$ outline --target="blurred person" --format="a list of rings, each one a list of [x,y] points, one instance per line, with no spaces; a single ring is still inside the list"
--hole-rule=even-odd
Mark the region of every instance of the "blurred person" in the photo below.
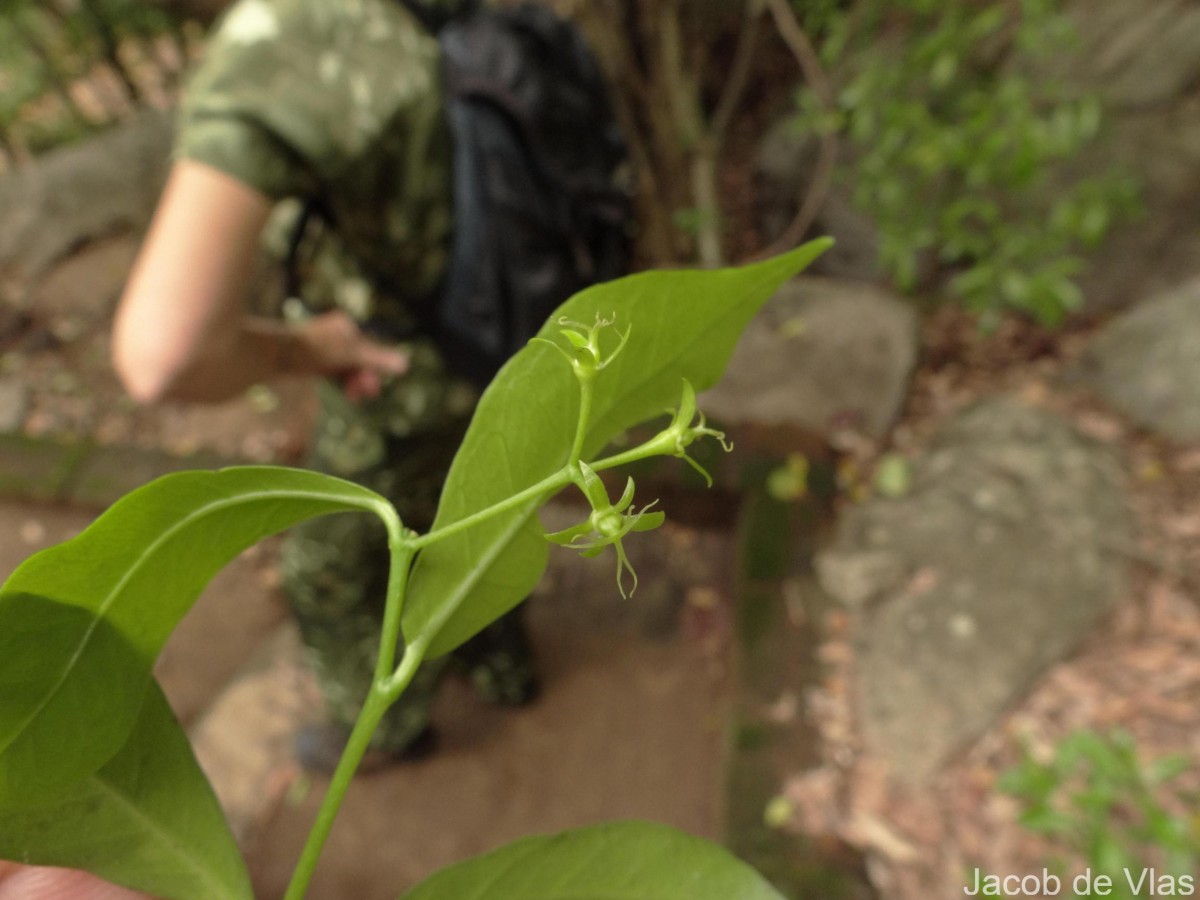
[[[215,31],[181,103],[175,158],[160,203],[116,312],[112,350],[115,369],[132,398],[149,405],[169,400],[213,402],[236,397],[252,385],[282,376],[318,376],[320,408],[306,466],[357,482],[392,500],[406,526],[424,532],[433,521],[442,482],[478,397],[477,385],[453,373],[411,313],[411,302],[435,295],[446,278],[452,232],[452,157],[443,103],[437,38],[398,0],[237,0]],[[388,554],[384,527],[367,515],[337,515],[312,520],[290,531],[280,559],[285,588],[327,704],[330,721],[302,729],[295,738],[296,757],[311,771],[332,772],[372,680],[387,578]],[[514,611],[447,656],[424,664],[377,731],[363,769],[425,755],[433,746],[429,708],[438,684],[449,671],[462,671],[489,700],[516,706],[530,701],[539,689],[525,632]],[[296,204],[289,198],[318,198],[336,229],[326,228],[317,252],[308,255],[305,309],[289,300],[282,321],[250,314],[247,295],[260,240],[284,244],[276,235],[292,233]],[[432,13],[449,13],[450,1],[423,0]]]

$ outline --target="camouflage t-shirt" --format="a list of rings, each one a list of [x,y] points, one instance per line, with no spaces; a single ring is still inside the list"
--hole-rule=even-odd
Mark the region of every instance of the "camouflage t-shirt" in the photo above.
[[[192,76],[182,106],[177,154],[220,170],[274,198],[317,196],[329,207],[342,248],[366,272],[409,297],[428,295],[437,285],[446,267],[451,225],[451,158],[438,72],[438,44],[397,0],[238,0],[212,36],[203,61]],[[393,312],[375,293],[360,291],[354,302],[343,303],[358,319]]]

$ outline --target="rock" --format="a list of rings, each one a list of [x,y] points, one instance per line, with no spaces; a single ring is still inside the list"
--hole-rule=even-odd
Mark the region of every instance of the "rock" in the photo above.
[[[888,291],[865,283],[802,277],[785,286],[750,325],[738,345],[723,381],[701,399],[701,409],[723,424],[792,424],[824,434],[837,426],[850,425],[874,437],[882,436],[898,417],[918,353],[917,319],[911,307]]]
[[[16,267],[29,276],[38,277],[58,261],[85,243],[125,231],[140,232],[148,225],[169,164],[172,130],[170,116],[149,110],[129,122],[115,127],[88,141],[55,150],[0,181],[0,268]]]
[[[27,298],[28,308],[36,310],[40,319],[46,322],[54,339],[64,345],[83,339],[90,333],[107,331],[111,323],[110,318],[140,246],[140,233],[132,233],[109,239],[94,240],[70,252],[70,256],[50,268],[40,280],[29,286]]]
[[[1093,340],[1073,373],[1096,391],[1110,405],[1134,422],[1180,442],[1200,441],[1200,278],[1160,295],[1112,320]]]
[[[1141,214],[1121,221],[1097,252],[1093,252],[1078,279],[1086,297],[1086,311],[1094,313],[1127,307],[1147,292],[1165,289],[1195,274],[1200,253],[1200,236],[1194,226],[1200,166],[1200,56],[1200,8],[1187,0],[1072,0],[1067,9],[1079,37],[1075,49],[1046,61],[1046,76],[1063,80],[1069,93],[1098,95],[1105,107],[1104,134],[1070,164],[1071,173],[1097,175],[1117,167],[1138,180]]]
[[[985,401],[947,424],[928,451],[914,462],[912,491],[899,499],[874,498],[847,511],[830,546],[818,555],[816,566],[824,590],[862,613],[855,641],[862,731],[869,749],[887,760],[898,778],[915,783],[928,779],[951,755],[980,734],[1051,665],[1065,658],[1121,595],[1128,565],[1114,549],[1131,544],[1132,529],[1121,489],[1122,469],[1107,451],[1084,438],[1056,416],[1005,401]]]
[[[1079,280],[1086,299],[1086,311],[1093,313],[1125,308],[1143,297],[1167,289],[1197,274],[1200,251],[1200,234],[1194,226],[1196,197],[1200,187],[1200,96],[1193,91],[1170,102],[1144,108],[1114,109],[1109,113],[1103,139],[1086,149],[1073,167],[1083,172],[1100,173],[1116,167],[1137,179],[1140,214],[1120,221],[1098,250],[1090,254]]]
[[[0,433],[15,433],[20,431],[28,409],[29,399],[29,392],[26,386],[14,380],[0,381]]]
[[[1068,9],[1078,35],[1078,52],[1063,55],[1064,63],[1070,63],[1069,79],[1089,90],[1099,90],[1109,102],[1126,107],[1150,107],[1169,103],[1194,88],[1200,75],[1200,9],[1190,0],[1103,0],[1075,0]]]

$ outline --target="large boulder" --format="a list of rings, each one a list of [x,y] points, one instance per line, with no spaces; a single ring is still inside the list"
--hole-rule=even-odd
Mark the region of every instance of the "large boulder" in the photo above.
[[[1075,372],[1110,404],[1131,420],[1158,433],[1181,442],[1200,441],[1200,278],[1162,294],[1112,320],[1091,342]]]
[[[911,488],[903,498],[875,498],[846,511],[832,545],[819,554],[816,565],[822,587],[835,598],[859,611],[856,660],[862,732],[868,748],[889,762],[897,778],[915,783],[929,778],[952,754],[981,733],[1048,667],[1070,653],[1123,592],[1128,564],[1118,549],[1132,542],[1131,522],[1123,500],[1121,467],[1106,450],[1088,441],[1056,416],[1007,401],[987,401],[953,419],[913,467]]]
[[[1163,107],[1194,91],[1200,76],[1200,8],[1191,0],[1075,0],[1067,6],[1078,36],[1077,52],[1063,55],[1064,75],[1077,84],[1101,92],[1109,103],[1125,109]]]
[[[0,274],[6,270],[26,279],[37,278],[76,249],[95,240],[121,233],[140,233],[149,223],[169,165],[172,137],[171,116],[157,111],[145,111],[133,120],[114,127],[92,139],[48,153],[27,166],[0,180]]]
[[[1142,214],[1119,224],[1097,253],[1092,253],[1080,280],[1090,312],[1127,307],[1147,294],[1167,288],[1195,274],[1200,266],[1200,231],[1195,226],[1195,205],[1200,183],[1200,9],[1192,0],[1072,0],[1068,7],[1079,37],[1077,51],[1061,56],[1058,74],[1072,90],[1097,94],[1106,105],[1106,132],[1073,164],[1077,171],[1096,174],[1117,165],[1138,178]]]
[[[702,398],[701,407],[722,424],[791,425],[823,435],[839,427],[852,427],[876,438],[886,433],[901,412],[918,354],[918,320],[911,306],[889,291],[868,283],[807,277],[791,281],[764,308],[743,335],[722,381]]]

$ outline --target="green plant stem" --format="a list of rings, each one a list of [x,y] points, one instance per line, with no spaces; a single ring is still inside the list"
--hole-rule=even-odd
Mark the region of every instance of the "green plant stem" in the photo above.
[[[405,544],[414,551],[421,549],[523,504],[543,494],[552,495],[565,486],[579,481],[577,465],[566,465],[558,471],[532,486],[509,498],[463,519],[415,538],[406,539]],[[590,464],[593,470],[610,469],[656,455],[676,455],[672,442],[663,436],[669,433],[665,432],[634,448]]]
[[[523,504],[543,494],[553,494],[571,482],[570,466],[565,466],[548,477],[515,495],[505,500],[462,519],[413,539],[408,539],[406,543],[414,550],[418,550],[470,528],[486,520]]]
[[[673,439],[669,431],[664,431],[649,440],[627,451],[589,463],[594,472],[615,468],[645,459],[654,456],[677,456]]]
[[[373,684],[345,747],[285,895],[285,900],[299,900],[307,890],[323,847],[351,781],[384,714],[399,697],[414,675],[424,656],[426,645],[420,642],[407,647],[398,669],[393,673],[395,651],[400,635],[401,618],[412,561],[416,552],[394,508],[389,503],[377,503],[371,507],[384,522],[389,536],[390,566],[383,625]]]
[[[582,448],[591,401],[590,383],[581,380],[580,423],[571,453],[573,461],[541,481],[503,501],[447,526],[418,537],[406,535],[398,517],[390,506],[380,505],[376,510],[388,528],[391,563],[382,637],[374,682],[333,776],[283,900],[302,900],[313,875],[320,854],[351,781],[385,712],[399,697],[410,682],[424,657],[428,642],[419,640],[407,647],[397,670],[391,673],[400,627],[408,576],[413,558],[418,550],[532,500],[546,497],[578,479],[578,458]],[[651,456],[672,453],[672,445],[668,431],[628,451],[596,462],[593,469],[606,469]]]
[[[404,599],[406,595],[407,583],[415,551],[401,533],[389,535],[390,564],[387,595],[379,654],[377,661],[374,679],[376,683],[381,683],[392,677],[395,664],[395,650],[399,641]]]
[[[576,431],[569,456],[568,466],[577,468],[579,463],[590,414],[593,391],[591,378],[580,377],[578,381],[580,386],[580,405]]]
[[[394,677],[373,684],[336,769],[285,894],[283,900],[302,900],[314,873],[320,855],[350,783],[384,714],[409,684],[422,660],[424,648],[414,645],[408,648]]]

